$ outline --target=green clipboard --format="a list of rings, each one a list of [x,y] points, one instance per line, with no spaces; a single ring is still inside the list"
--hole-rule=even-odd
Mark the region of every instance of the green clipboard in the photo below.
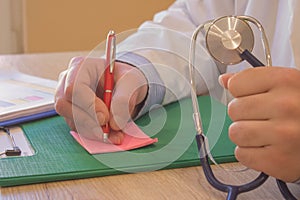
[[[69,129],[62,117],[58,116],[23,124],[22,128],[36,153],[35,155],[26,157],[13,157],[0,159],[0,186],[11,186],[54,181],[94,177],[137,172],[174,168],[193,166],[200,165],[197,147],[195,139],[195,132],[192,115],[191,99],[185,99],[157,109],[150,112],[139,119],[135,122],[151,137],[158,137],[158,142],[152,145],[138,149],[124,152],[119,152],[95,155],[91,155],[84,150],[73,138],[69,133]],[[213,157],[219,163],[236,161],[233,153],[235,146],[227,137],[227,129],[231,122],[227,115],[226,107],[208,96],[202,96],[198,98],[204,130],[208,137]]]

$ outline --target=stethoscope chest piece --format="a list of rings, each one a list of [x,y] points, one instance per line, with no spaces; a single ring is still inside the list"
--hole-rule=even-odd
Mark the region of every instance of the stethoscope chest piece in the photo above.
[[[242,61],[242,59],[239,54],[239,50],[243,50],[246,49],[252,51],[254,44],[254,35],[252,30],[248,23],[243,20],[233,16],[227,16],[225,17],[219,18],[212,22],[207,31],[206,36],[206,43],[207,49],[212,57],[219,62],[227,65],[232,64],[236,64]]]

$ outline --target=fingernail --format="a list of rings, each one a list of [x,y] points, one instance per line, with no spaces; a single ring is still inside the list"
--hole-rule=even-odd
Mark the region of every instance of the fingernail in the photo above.
[[[218,78],[218,81],[221,86],[224,87],[223,76],[224,75],[220,75]]]
[[[112,134],[110,134],[109,137],[110,140],[113,144],[118,145],[122,144],[124,137],[124,135],[120,132]]]

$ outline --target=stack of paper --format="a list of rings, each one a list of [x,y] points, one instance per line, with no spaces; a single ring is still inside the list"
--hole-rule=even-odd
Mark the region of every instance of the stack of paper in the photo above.
[[[1,70],[0,77],[0,125],[5,126],[19,123],[44,117],[49,116],[56,114],[54,108],[54,94],[57,83],[56,81],[28,75],[24,74],[11,70]]]

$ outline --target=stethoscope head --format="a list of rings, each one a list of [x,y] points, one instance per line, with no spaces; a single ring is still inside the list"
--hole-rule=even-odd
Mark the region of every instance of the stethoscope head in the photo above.
[[[206,46],[208,51],[213,58],[219,62],[227,65],[232,64],[236,64],[242,61],[242,59],[239,55],[241,51],[246,49],[251,52],[253,50],[254,42],[254,35],[252,30],[249,24],[244,20],[236,16],[227,16],[216,19],[212,22],[208,28],[206,35]]]

